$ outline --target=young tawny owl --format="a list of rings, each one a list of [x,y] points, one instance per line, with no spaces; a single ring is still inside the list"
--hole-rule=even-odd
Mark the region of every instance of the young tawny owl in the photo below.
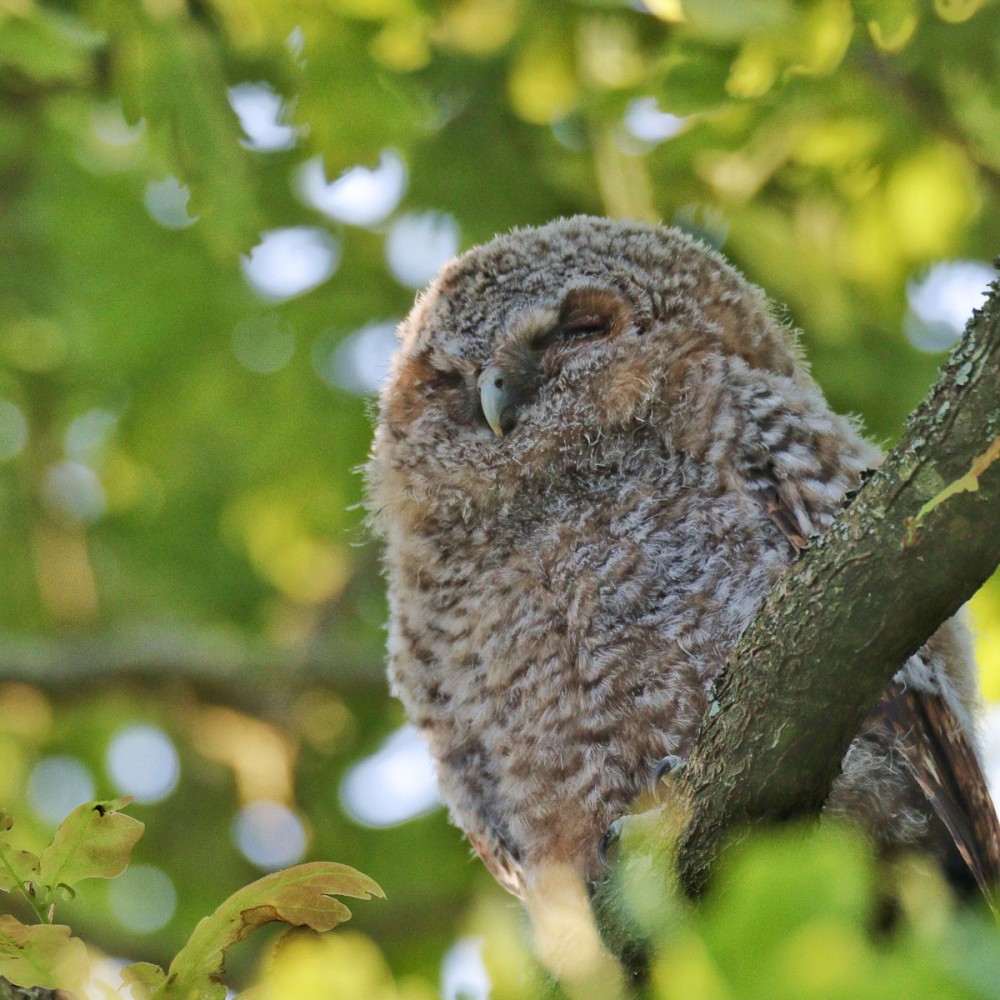
[[[832,413],[801,358],[793,332],[776,320],[764,295],[715,253],[677,230],[582,217],[502,236],[448,263],[401,326],[401,343],[384,393],[368,476],[371,519],[384,540],[390,606],[389,667],[393,688],[430,744],[444,801],[497,881],[516,894],[528,896],[538,871],[560,864],[591,880],[599,875],[598,845],[605,830],[646,789],[664,756],[689,754],[715,679],[761,602],[809,537],[824,530],[881,454],[847,420]],[[996,847],[976,845],[995,836],[996,823],[971,746],[976,683],[965,629],[951,621],[904,667],[849,749],[826,809],[855,817],[881,845],[926,848],[981,881],[996,877]]]

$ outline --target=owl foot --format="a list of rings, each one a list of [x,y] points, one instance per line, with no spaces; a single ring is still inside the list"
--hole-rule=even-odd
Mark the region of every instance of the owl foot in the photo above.
[[[652,783],[654,790],[659,786],[660,782],[667,778],[674,780],[678,777],[681,771],[686,765],[686,760],[676,755],[667,755],[660,760],[655,769]]]
[[[619,840],[627,817],[622,816],[613,821],[608,827],[601,838],[598,845],[598,855],[601,862],[606,868],[612,868],[617,852],[616,846]]]

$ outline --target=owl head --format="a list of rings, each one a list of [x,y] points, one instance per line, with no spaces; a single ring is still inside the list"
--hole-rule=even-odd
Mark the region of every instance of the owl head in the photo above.
[[[518,230],[473,249],[446,265],[399,328],[401,342],[382,396],[373,460],[368,468],[371,509],[391,518],[404,497],[467,517],[510,504],[516,494],[538,489],[557,478],[618,464],[637,452],[635,437],[663,427],[662,411],[683,412],[685,366],[707,352],[738,357],[750,368],[768,370],[795,380],[808,379],[790,332],[774,320],[764,293],[744,280],[721,256],[677,229],[588,217],[573,217],[533,229]]]

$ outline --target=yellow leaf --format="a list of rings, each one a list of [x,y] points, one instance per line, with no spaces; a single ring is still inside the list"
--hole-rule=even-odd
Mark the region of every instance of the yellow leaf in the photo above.
[[[887,206],[903,251],[910,258],[923,259],[944,255],[952,249],[962,227],[974,214],[978,205],[973,171],[963,153],[939,143],[903,161],[894,169],[888,183]]]
[[[1000,702],[1000,576],[995,576],[971,599],[969,606],[972,618],[975,641],[975,652],[980,671],[980,678],[983,695],[988,701]]]
[[[129,987],[134,1000],[149,1000],[162,985],[165,979],[165,975],[161,967],[154,964],[145,962],[135,962],[121,970],[121,977],[122,985]]]
[[[7,891],[24,884],[37,878],[39,869],[39,858],[30,851],[13,849],[5,841],[0,841],[0,890]]]
[[[652,14],[660,19],[669,23],[679,23],[685,21],[685,16],[681,0],[647,0],[645,6],[649,9]]]
[[[509,95],[513,109],[521,118],[534,124],[549,124],[567,114],[572,108],[577,98],[578,88],[566,46],[555,39],[539,36],[530,43],[520,52],[513,65],[508,82]]]
[[[411,72],[422,68],[427,65],[431,57],[430,49],[423,24],[417,21],[392,23],[388,24],[371,42],[371,51],[374,58],[383,65],[398,72]]]
[[[950,23],[960,23],[966,21],[979,11],[983,5],[983,0],[935,0],[934,5],[935,11],[941,19]]]
[[[854,18],[849,2],[845,0],[827,0],[827,2],[816,5],[805,14],[802,26],[797,35],[796,60],[792,70],[814,74],[827,74],[836,69],[846,52],[854,31]]]
[[[752,39],[745,43],[740,53],[733,62],[726,85],[726,90],[729,95],[736,98],[752,98],[761,96],[771,89],[777,77],[779,67],[777,55],[773,42],[766,39]]]
[[[776,957],[780,980],[804,996],[849,995],[852,987],[858,990],[871,981],[873,958],[870,949],[857,929],[834,920],[821,918],[805,924],[789,935],[782,944]]]
[[[869,14],[868,29],[877,46],[886,51],[897,51],[903,48],[911,39],[919,20],[919,14],[914,0],[877,0],[866,7]]]
[[[222,903],[211,916],[201,920],[188,941],[171,963],[165,984],[153,995],[159,1000],[179,1000],[212,995],[224,968],[226,950],[258,927],[276,921],[325,932],[351,917],[350,909],[333,896],[342,895],[362,899],[385,896],[379,886],[368,877],[347,866],[330,862],[312,862],[273,873],[239,890]]]
[[[80,939],[72,937],[70,927],[50,924],[25,925],[7,914],[0,918],[0,975],[22,987],[40,987],[80,992],[88,971],[88,957],[86,947]]]
[[[704,1000],[729,1000],[731,995],[726,987],[722,976],[702,940],[689,932],[683,934],[658,958],[653,971],[653,977],[657,987],[655,995],[662,1000],[689,1000],[694,997]]]
[[[280,1000],[291,997],[301,1000],[396,1000],[398,995],[388,964],[376,944],[361,933],[346,933],[319,937],[306,934],[297,934],[282,941],[260,987],[263,1000]]]
[[[434,42],[443,46],[476,55],[483,55],[497,51],[511,40],[518,28],[518,6],[516,0],[459,0],[459,2],[445,5],[433,33]]]
[[[41,854],[39,880],[47,886],[72,885],[86,878],[112,878],[122,873],[129,863],[132,849],[144,831],[144,824],[117,811],[132,801],[128,796],[117,800],[86,803],[73,810],[61,824],[51,842]]]

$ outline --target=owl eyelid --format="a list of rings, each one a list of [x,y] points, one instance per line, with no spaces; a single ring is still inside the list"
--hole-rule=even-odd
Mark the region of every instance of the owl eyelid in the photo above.
[[[559,327],[558,332],[563,339],[571,339],[602,335],[609,331],[609,325],[605,316],[594,315],[571,319]]]
[[[606,335],[609,331],[609,324],[604,316],[595,315],[571,319],[546,330],[536,335],[531,341],[531,346],[537,350],[544,350],[556,341],[569,341],[580,340]]]

